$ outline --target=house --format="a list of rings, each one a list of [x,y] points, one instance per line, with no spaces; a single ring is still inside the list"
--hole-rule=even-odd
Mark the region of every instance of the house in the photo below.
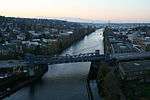
[[[20,40],[25,40],[26,37],[25,34],[19,34],[18,36],[17,34],[17,39]]]
[[[150,44],[150,37],[145,37],[144,40],[144,44],[145,46],[149,46]]]
[[[9,53],[9,52],[8,48],[4,45],[0,45],[0,55],[8,55]]]

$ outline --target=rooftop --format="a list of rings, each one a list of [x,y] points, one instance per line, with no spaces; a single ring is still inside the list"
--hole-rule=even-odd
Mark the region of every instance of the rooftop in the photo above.
[[[122,62],[118,65],[121,67],[122,67],[122,68],[125,72],[128,71],[137,71],[150,70],[150,65],[149,67],[150,63],[150,60],[146,60],[142,61],[136,61],[126,62]]]

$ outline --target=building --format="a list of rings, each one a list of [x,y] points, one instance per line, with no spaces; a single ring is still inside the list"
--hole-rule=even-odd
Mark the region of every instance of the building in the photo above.
[[[150,82],[150,68],[149,64],[150,66],[150,61],[148,60],[144,60],[142,61],[138,61],[124,62],[120,62],[118,66],[120,75],[122,80],[129,80],[127,81],[134,80],[139,80],[147,82]]]
[[[24,72],[25,74],[27,71],[27,63],[23,61],[19,60],[9,60],[5,61],[0,61],[0,79],[1,79],[5,78],[10,77],[10,76],[15,74]]]

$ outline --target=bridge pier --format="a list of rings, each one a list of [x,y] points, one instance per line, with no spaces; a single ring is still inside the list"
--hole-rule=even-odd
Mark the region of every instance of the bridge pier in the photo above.
[[[27,69],[28,71],[28,75],[29,77],[33,77],[37,76],[35,77],[40,76],[38,77],[42,76],[44,76],[42,75],[48,71],[48,64],[30,64]]]
[[[88,76],[88,80],[95,80],[97,77],[98,70],[99,68],[96,63],[99,63],[97,62],[91,62],[90,70]]]

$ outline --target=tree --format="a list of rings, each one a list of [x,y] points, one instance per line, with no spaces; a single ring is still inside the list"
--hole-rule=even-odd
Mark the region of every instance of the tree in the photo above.
[[[107,64],[105,63],[101,63],[100,66],[97,77],[98,80],[104,80],[104,79],[110,70],[109,69]]]
[[[120,86],[117,79],[116,78],[116,77],[113,72],[109,72],[104,79],[103,84],[103,90],[106,96],[106,100],[121,100],[121,96],[123,95],[121,90],[120,87]]]

